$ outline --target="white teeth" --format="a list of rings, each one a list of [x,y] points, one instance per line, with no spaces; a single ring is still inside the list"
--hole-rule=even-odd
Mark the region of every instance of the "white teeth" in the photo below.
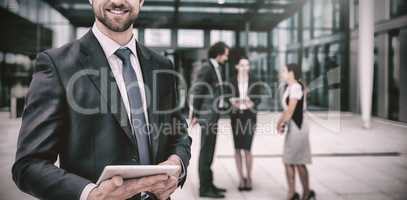
[[[110,11],[111,13],[121,15],[119,14],[123,14],[126,12],[124,10],[112,9]]]
[[[112,13],[117,14],[122,14],[125,12],[118,10],[111,10]]]

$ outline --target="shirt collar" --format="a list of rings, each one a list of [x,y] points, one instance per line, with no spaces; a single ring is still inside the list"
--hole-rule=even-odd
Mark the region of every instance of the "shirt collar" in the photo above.
[[[219,64],[215,59],[211,58],[209,59],[212,64],[215,68],[218,68],[219,66]]]
[[[133,33],[133,35],[129,42],[126,45],[122,46],[113,40],[103,33],[97,28],[96,24],[94,24],[92,28],[92,31],[97,39],[101,45],[106,57],[110,57],[111,56],[120,48],[129,48],[133,54],[134,55],[136,56],[137,55],[136,46],[136,41],[134,35]]]

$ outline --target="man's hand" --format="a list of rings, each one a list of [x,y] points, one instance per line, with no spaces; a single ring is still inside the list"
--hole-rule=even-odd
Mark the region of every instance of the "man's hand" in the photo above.
[[[160,200],[167,200],[175,191],[178,187],[178,178],[174,176],[169,176],[169,179],[164,183],[165,187],[162,189],[163,188],[158,188],[154,190],[150,191]]]
[[[151,192],[160,200],[166,200],[174,193],[178,186],[178,180],[180,176],[182,171],[182,167],[181,160],[177,155],[171,155],[167,160],[159,164],[160,165],[175,165],[179,167],[178,170],[174,176],[169,176],[169,178],[165,183],[165,187],[162,191],[162,189],[154,190]]]
[[[190,121],[190,123],[192,127],[196,125],[198,123],[198,119],[196,117],[192,117]]]
[[[232,106],[238,109],[239,107],[240,109],[240,102],[238,101],[233,101],[232,104]]]
[[[252,100],[249,99],[245,101],[246,105],[249,109],[254,107],[255,104],[254,103]]]
[[[277,125],[277,130],[279,134],[283,134],[284,133],[285,125],[287,125],[283,122],[279,122]]]
[[[123,200],[128,199],[142,192],[148,192],[165,190],[167,187],[167,183],[170,178],[166,175],[157,175],[155,176],[151,176],[138,179],[132,179],[127,181],[123,181],[122,177],[116,176],[111,179],[104,181],[97,187],[92,190],[89,194],[87,200]]]
[[[174,176],[178,179],[180,176],[182,171],[182,167],[181,160],[178,156],[174,154],[175,155],[172,155],[165,161],[159,164],[160,165],[173,165],[178,166],[178,170]]]

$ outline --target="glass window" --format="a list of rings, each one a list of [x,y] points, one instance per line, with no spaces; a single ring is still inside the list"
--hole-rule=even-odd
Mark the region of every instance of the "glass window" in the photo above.
[[[145,29],[144,40],[145,38],[145,43],[147,46],[154,47],[166,47],[171,46],[171,30],[169,29]]]
[[[340,0],[333,0],[333,27],[334,31],[339,30],[341,25],[341,4]]]
[[[290,35],[289,40],[290,43],[294,43],[298,42],[298,27],[299,29],[298,23],[298,19],[299,17],[298,12],[297,14],[290,18],[289,23],[289,31]]]
[[[261,52],[252,51],[249,55],[250,59],[251,71],[252,77],[253,75],[254,80],[258,81],[263,80],[267,80],[267,53]]]
[[[380,0],[376,0],[375,2],[374,0],[375,13],[374,11],[375,18],[375,22],[378,22],[383,21],[388,19],[387,14],[388,13],[386,9],[387,7],[387,1]]]
[[[231,47],[235,46],[235,32],[231,31],[212,30],[210,33],[210,43],[211,45],[219,41],[225,42],[229,47]]]
[[[309,0],[305,5],[303,9],[303,40],[307,40],[311,39],[311,13],[312,15],[311,8],[311,4]]]
[[[298,63],[298,52],[296,51],[287,51],[287,59],[286,57],[287,63]]]
[[[405,0],[392,0],[391,3],[391,17],[398,17],[403,15],[407,15],[407,1]]]
[[[79,27],[77,28],[76,29],[76,39],[78,39],[84,36],[90,29],[89,27],[85,28],[83,27]]]
[[[390,39],[389,66],[389,71],[388,75],[389,83],[389,94],[388,99],[389,103],[388,114],[390,120],[399,120],[399,112],[400,84],[400,40],[399,33],[397,32],[394,32],[390,33]]]
[[[354,0],[354,28],[358,27],[359,23],[359,0]]]
[[[16,58],[15,54],[11,53],[7,53],[5,57],[5,62],[8,64],[15,64],[16,60]]]
[[[252,44],[254,45],[252,46],[263,47],[267,47],[267,33],[265,32],[251,32],[249,36],[249,43]]]
[[[183,47],[195,47],[199,48],[204,47],[204,32],[205,31],[201,30],[182,29],[178,30],[178,46]]]
[[[247,11],[247,9],[241,8],[230,8],[212,7],[187,7],[181,6],[179,9],[179,11],[184,12],[201,12],[208,13],[227,13],[234,14],[243,13]]]
[[[317,37],[331,34],[332,33],[333,25],[333,0],[315,0],[314,3],[314,17],[313,15],[314,23],[314,36]]]
[[[380,41],[379,42],[381,36],[375,36],[374,58],[374,68],[373,72],[374,72],[372,98],[372,115],[374,116],[378,116],[379,104],[378,106],[379,99],[378,94],[379,96],[379,75],[378,71],[381,66],[380,65],[380,54],[383,47],[379,45],[381,44]]]
[[[133,33],[136,39],[137,41],[138,39],[138,29],[133,29]]]
[[[249,32],[249,40],[248,42],[250,47],[267,47],[267,32]],[[241,46],[245,46],[247,40],[247,36],[246,32],[240,32],[240,42]]]

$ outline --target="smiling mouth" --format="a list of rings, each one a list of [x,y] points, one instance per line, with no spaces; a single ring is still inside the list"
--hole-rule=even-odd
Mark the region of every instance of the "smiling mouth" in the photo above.
[[[127,9],[120,9],[116,8],[114,9],[106,9],[106,11],[114,15],[119,15],[117,16],[123,15],[128,13],[130,11]]]

